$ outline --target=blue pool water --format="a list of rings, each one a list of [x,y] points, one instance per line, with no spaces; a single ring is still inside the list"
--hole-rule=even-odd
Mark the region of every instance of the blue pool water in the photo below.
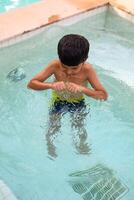
[[[26,5],[41,1],[42,0],[0,0],[0,13],[2,13],[16,8],[25,6]]]
[[[19,200],[51,200],[55,199],[60,200],[117,200],[120,198],[123,200],[134,200],[134,175],[133,171],[134,161],[134,80],[134,61],[133,57],[134,53],[134,26],[128,21],[124,20],[116,15],[111,9],[108,13],[104,12],[82,20],[82,16],[62,22],[46,27],[44,32],[27,40],[11,46],[7,48],[0,49],[0,61],[1,65],[0,72],[0,177],[12,190]],[[93,64],[101,80],[109,94],[109,99],[105,102],[96,101],[86,96],[86,111],[90,111],[86,116],[84,127],[87,132],[87,136],[85,140],[89,148],[88,154],[84,154],[83,150],[79,145],[78,141],[80,133],[71,129],[71,119],[69,114],[63,115],[61,123],[61,129],[52,137],[53,143],[50,138],[46,137],[49,124],[49,109],[50,105],[51,91],[38,91],[28,90],[26,86],[28,82],[33,76],[44,68],[52,59],[57,58],[56,50],[57,44],[60,38],[67,33],[78,33],[83,35],[89,39],[91,47],[88,61]],[[11,70],[19,68],[18,74],[22,72],[27,76],[22,76],[22,80],[11,79]],[[48,80],[53,81],[53,78]],[[75,144],[78,144],[77,149]]]

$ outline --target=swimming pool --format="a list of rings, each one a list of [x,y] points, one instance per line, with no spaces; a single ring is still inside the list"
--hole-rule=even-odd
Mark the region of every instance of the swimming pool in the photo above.
[[[29,4],[41,1],[42,0],[0,0],[0,13],[6,12],[6,11],[14,9],[20,7],[22,7]]]
[[[88,15],[82,19],[82,15],[74,19],[65,20],[47,27],[44,32],[27,40],[0,50],[0,61],[1,65],[0,72],[0,151],[0,179],[4,180],[12,190],[18,199],[23,200],[45,200],[43,199],[51,200],[55,198],[59,200],[102,199],[102,200],[117,199],[121,196],[123,200],[133,200],[134,176],[133,172],[134,160],[134,152],[133,148],[134,144],[134,78],[134,61],[133,57],[134,53],[134,38],[133,40],[134,29],[131,23],[117,16],[111,8],[108,13],[107,11],[89,17]],[[102,81],[109,93],[109,100],[106,102],[99,102],[86,97],[87,107],[91,109],[86,118],[85,127],[88,133],[86,140],[89,146],[89,154],[85,154],[77,151],[74,144],[75,140],[75,132],[72,132],[70,125],[70,115],[63,115],[61,131],[55,137],[54,142],[54,146],[47,146],[46,136],[48,125],[48,108],[50,105],[51,91],[33,91],[26,88],[27,82],[53,59],[57,57],[56,48],[59,39],[65,34],[72,32],[81,34],[88,38],[91,44],[91,48],[89,56],[89,62],[93,64]],[[16,67],[22,68],[26,72],[26,77],[21,81],[14,82],[7,78],[7,74]],[[50,154],[48,147],[56,150],[57,158]]]

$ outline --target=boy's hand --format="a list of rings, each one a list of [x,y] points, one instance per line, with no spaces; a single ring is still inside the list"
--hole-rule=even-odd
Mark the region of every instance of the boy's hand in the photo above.
[[[52,83],[52,87],[51,88],[56,91],[61,91],[65,89],[66,89],[65,83],[62,81],[58,81],[60,82],[56,82]]]
[[[93,98],[97,100],[106,100],[104,93],[105,92],[99,91],[94,91],[94,93]]]
[[[66,83],[66,86],[67,90],[73,93],[82,92],[82,86],[76,84],[71,82],[67,82],[69,83]]]

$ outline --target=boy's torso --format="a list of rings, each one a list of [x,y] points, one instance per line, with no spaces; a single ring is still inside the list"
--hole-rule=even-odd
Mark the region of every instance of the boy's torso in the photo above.
[[[54,75],[55,77],[55,81],[60,81],[71,82],[75,83],[79,85],[86,86],[87,84],[87,80],[86,65],[88,64],[83,64],[82,68],[81,69],[77,74],[76,72],[76,75],[74,70],[74,74],[69,75],[67,74],[66,74],[65,70],[61,68],[60,63],[61,62],[57,62],[57,64]]]
[[[87,86],[87,77],[86,68],[90,66],[86,66],[89,64],[83,64],[82,68],[81,69],[78,73],[74,74],[76,73],[70,75],[66,74],[66,73],[62,67],[61,66],[60,62],[58,60],[55,68],[54,77],[55,75],[55,81],[57,81],[72,82],[78,84],[78,85]],[[66,90],[59,92],[54,91],[54,95],[56,97],[53,99],[57,99],[58,98],[62,100],[67,100],[69,102],[78,102],[82,100],[84,98],[82,93],[81,92],[75,93],[76,94],[70,92]]]

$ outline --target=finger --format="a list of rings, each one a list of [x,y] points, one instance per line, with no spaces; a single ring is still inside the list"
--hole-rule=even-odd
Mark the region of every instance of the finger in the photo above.
[[[64,84],[62,85],[61,86],[61,90],[65,90],[66,88]]]
[[[59,88],[60,91],[64,89],[62,85],[60,85]]]
[[[73,89],[74,88],[70,87],[68,89],[71,93]]]

